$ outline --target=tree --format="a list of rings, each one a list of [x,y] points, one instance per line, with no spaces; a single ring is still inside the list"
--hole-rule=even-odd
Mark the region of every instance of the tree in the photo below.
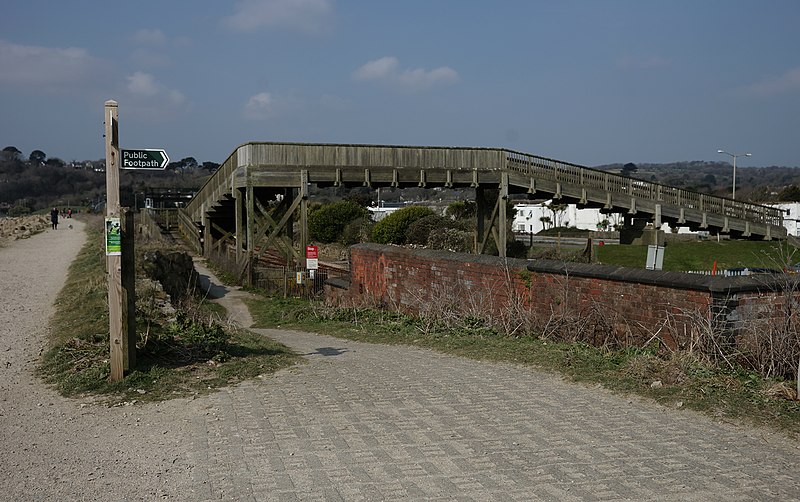
[[[377,222],[372,231],[372,237],[375,242],[383,244],[405,244],[406,232],[412,223],[424,217],[435,214],[430,208],[422,206],[409,206],[391,213],[378,222]]]
[[[633,163],[626,163],[621,170],[621,174],[624,176],[630,176],[634,173],[638,171],[638,167]]]
[[[45,162],[45,165],[55,167],[64,167],[66,164],[63,160],[55,157],[50,157],[52,158],[48,158]]]
[[[198,167],[198,164],[197,160],[193,157],[186,157],[180,161],[180,163],[183,169],[194,169]]]
[[[204,161],[201,167],[203,170],[207,170],[210,174],[214,172],[219,168],[220,164],[213,162],[206,161],[205,163]]]
[[[779,192],[778,197],[779,200],[785,202],[795,202],[800,201],[800,186],[793,184],[784,188]]]
[[[562,203],[556,203],[554,199],[546,206],[551,212],[553,216],[552,221],[554,227],[560,227],[560,219],[563,214],[567,209],[569,205]]]
[[[445,214],[449,217],[455,220],[461,220],[471,218],[476,216],[477,206],[475,202],[471,201],[457,201],[450,204],[447,208]]]
[[[348,200],[343,200],[335,203],[324,205],[309,214],[308,221],[308,225],[310,236],[320,242],[328,243],[343,239],[344,229],[352,222],[360,218],[365,218],[369,215],[367,209],[360,205]]]
[[[405,242],[409,244],[428,245],[431,234],[442,229],[450,229],[463,230],[458,223],[450,218],[436,215],[430,215],[419,219],[410,224],[406,231]]]
[[[3,149],[3,160],[11,161],[15,161],[19,160],[20,156],[23,153],[14,146],[8,146]]]
[[[29,158],[29,162],[33,165],[38,166],[44,164],[47,158],[47,156],[43,151],[39,150],[35,150],[31,152]]]

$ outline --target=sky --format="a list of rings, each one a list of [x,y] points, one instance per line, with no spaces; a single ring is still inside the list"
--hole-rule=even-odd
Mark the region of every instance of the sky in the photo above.
[[[106,100],[118,101],[121,148],[164,148],[173,161],[185,158],[221,163],[242,143],[261,141],[504,148],[588,166],[616,163],[656,163],[699,160],[731,161],[717,149],[753,156],[738,159],[738,166],[800,166],[800,0],[483,0],[170,0],[104,1],[0,0],[0,147],[15,146],[26,156],[35,148],[65,161],[104,159],[103,108]]]

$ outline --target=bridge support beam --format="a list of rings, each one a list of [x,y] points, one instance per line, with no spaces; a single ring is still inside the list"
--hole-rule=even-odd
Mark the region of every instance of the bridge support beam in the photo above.
[[[507,172],[501,175],[501,182],[498,189],[498,196],[487,225],[485,217],[487,207],[484,189],[480,186],[476,187],[476,205],[477,211],[476,246],[474,251],[478,254],[483,254],[486,250],[490,235],[494,240],[500,257],[506,257],[508,237],[507,202],[509,195],[509,180]]]
[[[244,229],[243,222],[242,222],[244,198],[242,197],[241,190],[235,188],[233,189],[234,201],[235,223],[235,258],[237,263],[242,262],[243,248],[242,243],[243,239],[242,236]]]

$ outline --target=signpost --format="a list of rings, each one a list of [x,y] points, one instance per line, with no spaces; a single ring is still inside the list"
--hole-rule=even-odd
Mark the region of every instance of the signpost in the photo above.
[[[125,371],[131,369],[135,364],[136,351],[135,310],[135,286],[133,236],[133,213],[126,208],[120,208],[119,183],[119,169],[164,170],[170,161],[165,149],[133,149],[127,150],[119,148],[118,115],[118,102],[111,100],[105,102],[104,112],[105,130],[107,199],[105,225],[106,260],[108,284],[109,325],[110,343],[110,381],[118,381],[123,379]]]
[[[121,149],[121,163],[120,167],[123,169],[140,169],[161,170],[165,169],[169,162],[169,157],[164,149]]]

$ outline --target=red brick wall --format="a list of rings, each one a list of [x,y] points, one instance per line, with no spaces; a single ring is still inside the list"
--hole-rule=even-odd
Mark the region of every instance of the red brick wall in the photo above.
[[[737,316],[763,316],[764,309],[776,301],[776,296],[762,293],[721,293],[712,279],[671,272],[660,272],[595,265],[573,264],[566,265],[558,262],[517,260],[486,256],[366,244],[351,247],[351,280],[349,289],[326,288],[326,298],[330,303],[365,302],[417,313],[424,313],[433,309],[445,309],[482,316],[499,315],[513,307],[528,312],[539,329],[558,316],[571,319],[576,329],[595,330],[598,337],[612,332],[632,344],[644,344],[654,335],[673,348],[687,346],[698,328],[697,322],[710,324],[713,319],[729,321],[729,311],[715,317],[715,309],[729,309],[732,301],[737,307]]]

